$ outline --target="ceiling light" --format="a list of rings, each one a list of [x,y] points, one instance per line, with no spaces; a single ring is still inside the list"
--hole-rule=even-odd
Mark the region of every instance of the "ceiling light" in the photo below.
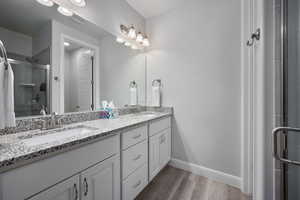
[[[136,40],[137,42],[142,43],[143,41],[143,36],[141,32],[140,31],[137,35]]]
[[[63,15],[68,16],[72,16],[73,14],[73,12],[66,8],[61,6],[59,6],[57,10],[59,10],[57,11]]]
[[[129,28],[128,35],[128,37],[131,39],[135,39],[136,37],[136,31],[133,25]]]
[[[70,2],[76,6],[81,7],[85,7],[86,5],[86,1],[84,0],[69,0]]]
[[[70,43],[68,42],[64,42],[64,46],[68,47],[69,45],[70,47]]]
[[[43,5],[49,7],[51,7],[55,4],[51,1],[53,0],[36,0],[37,2]]]
[[[132,45],[128,42],[125,42],[124,45],[128,47],[129,46],[130,46]]]
[[[118,43],[124,43],[124,39],[120,37],[117,37],[116,40]]]
[[[146,47],[150,46],[150,43],[148,38],[146,36],[143,40],[142,45]]]

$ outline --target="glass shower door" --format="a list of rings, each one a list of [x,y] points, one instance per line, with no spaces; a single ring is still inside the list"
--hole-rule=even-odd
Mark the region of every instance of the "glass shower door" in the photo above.
[[[282,95],[283,93],[283,128],[278,128],[273,131],[274,135],[274,152],[275,156],[283,166],[282,169],[283,179],[282,186],[283,196],[284,200],[295,200],[300,199],[300,0],[281,0],[282,12],[282,20],[281,24],[282,38],[282,45],[283,81],[282,85],[283,87]],[[277,143],[277,139],[281,137],[281,143]],[[280,146],[276,145],[280,144]]]
[[[14,73],[14,81],[15,111],[16,117],[32,116],[41,114],[41,110],[44,109],[46,112],[49,111],[49,65],[41,65],[25,61],[21,61],[9,59],[11,65]]]

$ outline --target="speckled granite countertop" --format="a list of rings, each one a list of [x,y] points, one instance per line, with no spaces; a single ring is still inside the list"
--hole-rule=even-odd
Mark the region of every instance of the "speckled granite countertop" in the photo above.
[[[78,123],[64,126],[63,129],[66,130],[78,127],[89,128],[91,131],[85,131],[76,135],[64,136],[63,139],[59,136],[57,140],[52,138],[45,143],[37,145],[28,145],[24,140],[35,137],[40,137],[38,135],[47,136],[48,140],[52,133],[54,138],[58,136],[56,135],[64,132],[58,132],[54,130],[48,131],[46,135],[39,130],[24,132],[19,132],[19,133],[0,136],[0,173],[31,163],[35,161],[43,159],[81,146],[99,140],[118,134],[120,130],[132,126],[147,122],[153,120],[171,115],[171,112],[142,112],[133,114],[123,115],[115,119],[102,119]]]

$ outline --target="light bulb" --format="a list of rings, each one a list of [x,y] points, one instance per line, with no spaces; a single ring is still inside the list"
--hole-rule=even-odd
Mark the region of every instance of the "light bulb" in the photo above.
[[[131,39],[135,39],[136,37],[136,31],[134,27],[135,26],[131,26],[128,33],[128,37]]]
[[[68,47],[69,45],[70,47],[70,43],[68,42],[64,42],[64,46]]]
[[[81,7],[85,7],[86,5],[86,1],[84,0],[69,0],[70,2],[76,6]]]
[[[142,45],[146,47],[150,46],[150,43],[148,38],[146,36],[143,40]]]
[[[128,42],[125,42],[124,45],[128,47],[132,45]]]
[[[66,8],[61,6],[59,6],[57,10],[59,10],[57,11],[63,15],[68,16],[69,16],[69,17],[73,15],[73,12]]]
[[[116,40],[118,43],[124,43],[124,39],[120,37],[117,37]]]
[[[136,40],[137,42],[142,43],[143,41],[143,36],[141,32],[140,31],[137,35]]]
[[[48,7],[52,7],[54,4],[52,0],[36,0],[37,2],[43,5]]]

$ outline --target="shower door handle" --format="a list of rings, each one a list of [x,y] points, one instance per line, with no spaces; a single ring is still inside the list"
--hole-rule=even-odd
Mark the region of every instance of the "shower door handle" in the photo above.
[[[289,131],[297,132],[300,133],[300,128],[284,127],[278,127],[274,129],[273,129],[272,133],[273,137],[273,154],[275,158],[281,162],[298,166],[300,166],[300,162],[298,161],[291,160],[283,157],[280,154],[280,152],[278,152],[278,137],[280,134],[284,134],[288,135]]]

